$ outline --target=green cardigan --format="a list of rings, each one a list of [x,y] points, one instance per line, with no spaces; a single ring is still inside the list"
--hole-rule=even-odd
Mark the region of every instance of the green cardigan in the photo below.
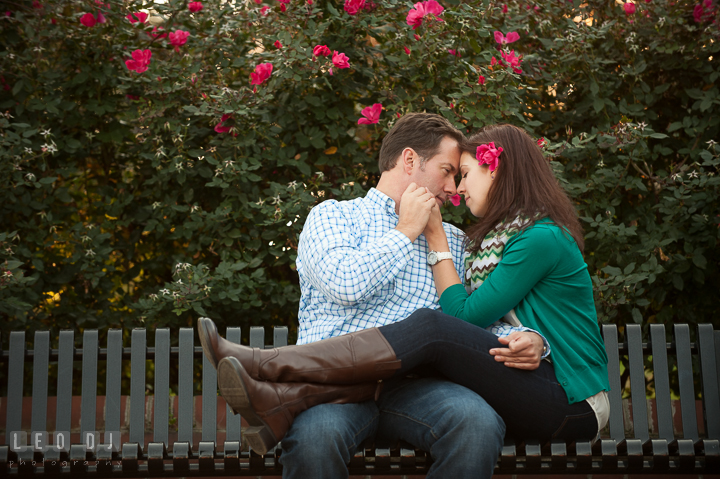
[[[501,260],[485,282],[470,295],[462,284],[453,285],[443,292],[439,302],[444,312],[484,328],[501,318],[513,308],[522,324],[543,334],[551,346],[551,359],[559,382],[565,390],[570,403],[579,402],[603,390],[609,390],[606,353],[598,326],[591,281],[586,264],[577,245],[570,235],[565,233],[552,221],[544,219],[514,236],[507,242]]]

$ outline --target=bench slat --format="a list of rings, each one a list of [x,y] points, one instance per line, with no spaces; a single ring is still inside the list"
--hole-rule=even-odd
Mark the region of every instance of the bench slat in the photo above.
[[[274,327],[273,334],[273,347],[282,347],[288,345],[288,328],[285,326]]]
[[[644,371],[644,366],[642,344],[642,333],[641,326],[637,324],[628,324],[626,327],[626,336],[628,347],[629,364],[633,419],[634,437],[641,440],[643,444],[649,440],[649,435],[647,415],[646,387]]]
[[[265,349],[265,341],[264,337],[265,333],[264,327],[260,326],[252,326],[250,329],[249,342],[249,346],[254,348],[258,348]],[[271,456],[274,454],[276,447],[273,447],[267,452],[265,457]],[[250,447],[249,449],[251,453],[251,459],[255,453]]]
[[[129,437],[129,442],[138,444],[142,449],[144,446],[144,433],[145,397],[146,367],[146,330],[137,328],[132,330],[131,339],[131,343],[130,412]]]
[[[608,396],[610,404],[610,415],[609,419],[610,433],[610,437],[618,442],[622,441],[625,437],[624,432],[623,418],[622,409],[622,386],[620,383],[620,373],[618,344],[617,329],[616,325],[602,325],[602,331],[608,358],[608,369],[610,389]]]
[[[710,324],[698,324],[697,334],[702,380],[704,401],[706,422],[705,427],[708,437],[720,438],[720,394],[718,388],[716,358],[713,331],[713,326]]]
[[[188,443],[192,449],[193,443],[192,429],[193,425],[193,389],[194,367],[193,361],[194,339],[194,330],[191,328],[181,328],[179,334],[179,353],[178,364],[179,368],[178,383],[178,409],[177,413],[178,431],[178,441]]]
[[[122,330],[118,329],[111,329],[108,331],[107,344],[106,377],[106,389],[105,422],[107,431],[120,431],[121,425],[121,399],[122,349],[123,345]]]
[[[72,421],[72,387],[74,367],[73,361],[74,351],[74,330],[64,330],[60,331],[58,345],[58,372],[57,389],[56,426],[56,431],[66,432],[70,432]]]
[[[10,432],[21,431],[23,387],[25,344],[25,332],[19,331],[10,332],[9,348],[8,379],[6,425],[6,444],[11,445],[11,436]]]
[[[241,416],[234,414],[228,405],[226,405],[226,442],[233,441],[241,442]],[[227,327],[226,338],[230,341],[237,344],[241,343],[241,327]]]
[[[672,420],[671,395],[670,390],[666,335],[665,326],[661,324],[651,324],[650,327],[653,361],[653,372],[656,400],[656,408],[658,423],[658,433],[660,439],[666,440],[666,444],[674,441],[674,436]]]
[[[96,407],[97,385],[97,367],[99,347],[98,346],[98,330],[86,330],[83,334],[82,386],[81,407],[81,442],[86,443],[86,433],[93,433],[96,428]]]
[[[683,428],[683,438],[690,439],[694,442],[698,441],[699,437],[697,425],[695,402],[695,395],[693,377],[691,351],[689,328],[688,324],[674,324],[676,347],[678,375]]]
[[[34,352],[33,367],[32,407],[31,418],[31,432],[39,432],[46,431],[47,427],[48,376],[50,345],[50,338],[49,331],[36,331],[34,337],[33,354]]]
[[[169,403],[170,381],[169,373],[170,353],[170,332],[169,328],[156,329],[155,338],[154,381],[154,410],[153,425],[154,433],[153,438],[154,442],[169,444]]]
[[[217,371],[203,353],[202,360],[203,367],[202,372],[202,428],[201,441],[216,443],[217,405]]]

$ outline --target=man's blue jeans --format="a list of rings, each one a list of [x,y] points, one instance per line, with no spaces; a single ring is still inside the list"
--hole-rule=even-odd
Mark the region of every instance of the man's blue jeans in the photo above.
[[[371,401],[355,404],[326,404],[313,407],[297,416],[291,428],[282,441],[282,454],[279,459],[283,467],[283,478],[339,479],[348,477],[347,465],[360,445],[367,439],[374,439],[377,443],[393,446],[401,439],[418,448],[430,452],[434,461],[427,478],[490,478],[502,447],[505,428],[503,420],[480,396],[466,388],[440,378],[405,378],[387,382],[377,402]]]

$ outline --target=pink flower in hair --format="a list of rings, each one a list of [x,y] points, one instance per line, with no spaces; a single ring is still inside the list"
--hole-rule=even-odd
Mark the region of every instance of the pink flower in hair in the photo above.
[[[503,151],[502,147],[496,149],[494,142],[483,144],[477,147],[476,154],[476,158],[480,165],[487,164],[491,172],[497,168],[498,164],[498,159],[500,155]]]

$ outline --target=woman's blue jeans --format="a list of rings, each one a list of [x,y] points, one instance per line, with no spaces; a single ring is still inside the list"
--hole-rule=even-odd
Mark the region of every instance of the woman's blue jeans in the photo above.
[[[593,440],[597,434],[598,424],[593,410],[586,401],[569,404],[565,391],[557,381],[552,364],[542,360],[540,367],[533,371],[514,369],[496,361],[489,351],[494,348],[504,347],[492,333],[459,319],[434,310],[423,309],[414,313],[405,320],[378,328],[394,350],[397,358],[402,360],[402,367],[396,375],[401,376],[413,371],[432,368],[450,380],[479,394],[505,421],[508,436],[517,439],[535,439],[545,442],[553,439],[566,440]]]

